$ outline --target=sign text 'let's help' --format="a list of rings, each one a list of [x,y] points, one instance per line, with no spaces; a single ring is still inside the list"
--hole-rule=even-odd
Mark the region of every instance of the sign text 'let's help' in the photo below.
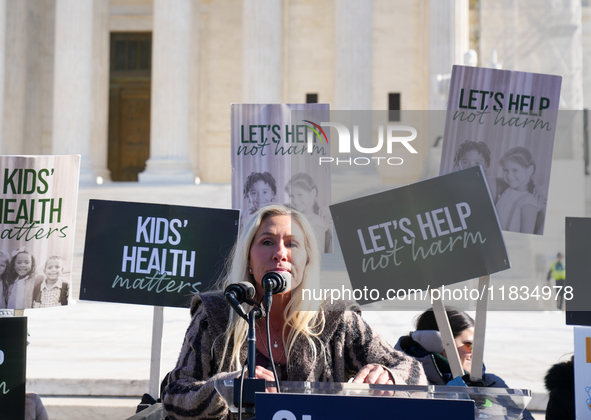
[[[330,206],[351,283],[355,289],[377,289],[383,297],[387,290],[393,287],[426,290],[489,274],[509,268],[508,258],[502,235],[481,168],[476,167],[376,194]]]

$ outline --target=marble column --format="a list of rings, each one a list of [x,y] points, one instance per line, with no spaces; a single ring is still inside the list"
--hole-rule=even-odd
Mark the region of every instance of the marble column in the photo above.
[[[513,239],[507,244],[512,263],[523,265],[526,261],[533,267],[535,262],[540,261],[540,275],[544,275],[556,253],[564,251],[565,217],[584,217],[591,201],[586,195],[586,181],[583,156],[583,120],[581,111],[583,107],[583,36],[582,9],[580,0],[565,0],[558,2],[551,0],[523,0],[516,2],[501,2],[493,0],[480,0],[480,56],[487,60],[495,50],[503,69],[547,74],[562,75],[562,81],[559,112],[554,144],[551,174],[543,236],[533,235],[519,235],[520,240]],[[514,268],[507,273],[515,272]]]
[[[5,153],[3,145],[4,141],[3,130],[4,120],[3,116],[4,114],[5,92],[5,73],[6,41],[6,0],[0,0],[0,155]]]
[[[93,0],[56,0],[56,9],[54,87],[53,114],[53,154],[81,154],[81,163],[80,184],[96,184],[96,177],[90,157],[91,149],[91,128],[93,97],[93,47]]]
[[[25,137],[24,132],[26,109],[26,99],[27,49],[28,42],[27,25],[27,1],[5,2],[5,23],[3,27],[4,39],[2,45],[4,60],[2,87],[3,92],[2,99],[5,104],[10,104],[10,106],[4,106],[2,117],[2,126],[0,131],[2,135],[2,154],[25,154]]]
[[[449,88],[449,78],[454,64],[460,65],[464,64],[464,57],[469,48],[469,7],[468,0],[438,0],[429,2],[429,110],[445,110],[447,105],[447,95]]]
[[[195,174],[188,158],[189,150],[190,119],[196,117],[189,114],[191,43],[197,41],[191,38],[191,0],[154,0],[153,13],[153,35],[150,152],[145,171],[139,174],[139,181],[147,183],[195,183]]]
[[[283,0],[244,0],[243,5],[243,20],[242,72],[243,78],[242,99],[244,103],[282,103],[282,95],[283,51],[282,47],[283,39]]]
[[[110,43],[109,20],[109,0],[94,0],[93,43],[93,102],[91,140],[91,154],[96,175],[105,181],[110,180],[110,172],[107,167],[108,163],[108,124],[109,96],[109,67],[110,59],[109,55]]]
[[[500,2],[492,0],[481,0],[480,56],[487,59],[495,50],[504,69],[562,75],[561,101],[560,109],[569,110],[580,110],[583,106],[583,21],[581,0],[566,0],[558,2],[551,0],[522,0],[518,2]]]
[[[335,2],[335,88],[333,110],[372,110],[372,102],[372,0],[340,0]]]

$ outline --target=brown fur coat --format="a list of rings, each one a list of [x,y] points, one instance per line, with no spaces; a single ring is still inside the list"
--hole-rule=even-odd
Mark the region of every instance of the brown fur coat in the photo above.
[[[220,360],[223,350],[222,336],[227,326],[230,307],[220,293],[204,293],[195,297],[191,308],[192,320],[187,331],[176,368],[170,372],[168,382],[163,391],[162,400],[169,417],[173,419],[226,418],[229,412],[227,406],[214,388],[214,381],[220,379],[233,379],[241,375],[239,371],[229,372],[230,357]],[[361,317],[359,307],[354,303],[341,301],[325,307],[325,328],[319,337],[326,349],[326,364],[323,357],[314,359],[305,339],[296,340],[292,358],[288,367],[288,381],[318,381],[345,382],[367,364],[375,363],[388,367],[397,384],[426,385],[427,381],[421,364],[414,359],[395,350],[369,327]],[[247,343],[241,348],[241,361],[245,362],[247,354]],[[222,373],[217,373],[220,362],[222,365]]]

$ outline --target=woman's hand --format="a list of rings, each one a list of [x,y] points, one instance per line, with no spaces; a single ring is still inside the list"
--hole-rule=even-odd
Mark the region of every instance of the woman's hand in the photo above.
[[[353,383],[385,384],[394,385],[395,383],[394,379],[391,374],[389,370],[385,369],[383,366],[375,364],[368,364],[361,369],[354,378]]]
[[[257,365],[255,371],[255,375],[256,379],[264,379],[271,382],[274,382],[275,380],[273,373],[273,372],[261,366]]]
[[[267,381],[271,382],[275,382],[275,378],[272,371],[269,370],[261,366],[257,365],[255,369],[255,375],[256,379],[264,379]],[[275,387],[267,387],[265,392],[272,393],[277,393],[277,388]]]

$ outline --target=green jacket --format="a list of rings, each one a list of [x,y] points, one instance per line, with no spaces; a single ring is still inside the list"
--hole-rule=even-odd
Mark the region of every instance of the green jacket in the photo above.
[[[548,281],[551,277],[557,280],[564,280],[565,278],[565,270],[564,263],[560,262],[560,264],[558,261],[551,264],[550,270],[548,274]]]

